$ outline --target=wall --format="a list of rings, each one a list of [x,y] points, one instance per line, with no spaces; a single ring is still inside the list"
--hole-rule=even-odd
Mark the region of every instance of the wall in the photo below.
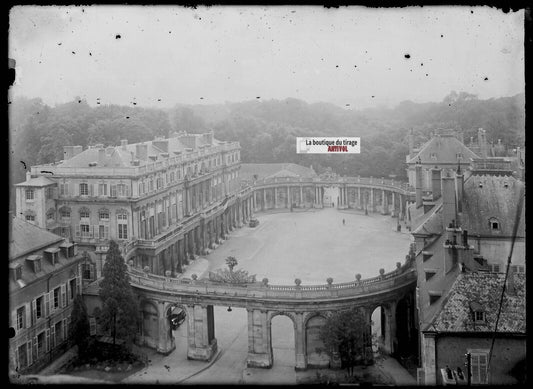
[[[492,339],[490,336],[478,338],[468,337],[461,337],[460,336],[438,336],[436,342],[437,385],[442,385],[442,379],[439,370],[447,365],[453,369],[460,367],[464,372],[465,355],[469,349],[483,349],[490,350]],[[505,338],[500,336],[495,341],[493,354],[490,369],[491,385],[506,384],[516,384],[517,380],[507,373],[521,360],[525,358],[526,354],[526,336]]]

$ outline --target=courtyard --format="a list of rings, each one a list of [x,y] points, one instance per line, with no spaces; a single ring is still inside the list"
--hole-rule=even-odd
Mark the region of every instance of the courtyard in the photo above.
[[[193,261],[186,270],[184,276],[195,274],[200,278],[206,278],[209,272],[226,266],[225,259],[233,255],[239,262],[237,267],[256,275],[258,281],[266,276],[271,284],[294,285],[294,278],[300,278],[303,285],[326,283],[326,278],[331,277],[337,282],[353,281],[358,272],[364,278],[378,276],[380,268],[390,271],[394,270],[397,262],[403,262],[411,241],[411,234],[396,232],[396,219],[375,214],[368,215],[355,211],[341,211],[331,208],[320,210],[311,210],[304,212],[288,212],[260,213],[256,215],[260,222],[259,226],[252,228],[245,226],[232,232],[228,240],[207,256]],[[248,369],[245,364],[248,349],[247,328],[247,313],[245,308],[214,307],[215,319],[215,335],[218,346],[218,353],[210,363],[187,360],[187,323],[182,324],[174,333],[176,349],[167,356],[161,355],[152,350],[143,349],[150,361],[147,367],[121,381],[127,383],[236,384],[240,383],[293,384],[306,381],[316,376],[316,371],[295,372],[294,331],[292,321],[286,316],[276,316],[272,322],[272,342],[274,362],[272,369]],[[366,373],[375,378],[376,383],[387,382],[386,375],[376,366]]]

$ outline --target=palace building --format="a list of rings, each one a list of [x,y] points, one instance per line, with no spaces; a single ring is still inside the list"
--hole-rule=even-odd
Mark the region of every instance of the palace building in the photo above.
[[[212,133],[198,134],[174,133],[167,139],[158,137],[152,141],[130,144],[123,139],[120,146],[95,145],[83,150],[81,146],[64,146],[64,160],[52,164],[33,166],[25,181],[16,185],[16,212],[18,217],[87,248],[93,265],[93,279],[100,276],[109,239],[123,243],[124,253],[139,267],[148,267],[153,274],[180,273],[190,258],[205,253],[220,241],[228,230],[248,219],[251,214],[251,194],[241,190],[239,173],[240,165],[240,147],[238,142],[224,142],[215,139]]]

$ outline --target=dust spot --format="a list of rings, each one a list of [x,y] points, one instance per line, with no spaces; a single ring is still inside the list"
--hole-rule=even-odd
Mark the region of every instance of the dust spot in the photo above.
[[[118,33],[115,37],[115,39],[121,39],[121,35],[119,34]]]
[[[411,57],[410,54],[406,54],[403,56],[407,59],[409,59]]]

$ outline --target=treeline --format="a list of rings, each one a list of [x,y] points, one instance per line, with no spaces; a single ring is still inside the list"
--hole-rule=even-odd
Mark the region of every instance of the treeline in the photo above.
[[[405,156],[408,151],[407,134],[412,128],[418,143],[424,142],[436,128],[448,128],[463,129],[466,143],[481,127],[486,130],[488,140],[499,140],[510,147],[524,144],[525,130],[524,94],[496,99],[480,100],[472,94],[452,92],[440,102],[418,104],[406,101],[391,109],[379,108],[360,110],[345,109],[328,103],[308,103],[292,98],[283,100],[251,101],[213,105],[179,105],[166,110],[133,106],[106,105],[90,107],[85,100],[77,98],[68,103],[50,107],[38,99],[18,98],[9,105],[10,139],[10,178],[12,184],[24,181],[25,168],[37,164],[48,163],[62,159],[64,145],[81,145],[85,147],[92,144],[118,145],[123,138],[132,143],[153,139],[157,135],[167,136],[171,131],[204,132],[212,130],[217,139],[240,141],[242,161],[252,163],[291,162],[313,167],[320,172],[329,167],[340,174],[382,177],[391,175],[405,179]],[[296,155],[296,136],[361,136],[361,155]]]

